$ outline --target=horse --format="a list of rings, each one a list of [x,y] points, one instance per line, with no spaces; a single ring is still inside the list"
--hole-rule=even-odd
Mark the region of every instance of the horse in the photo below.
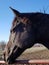
[[[4,60],[8,62],[10,65],[10,63],[14,63],[19,56],[27,49],[33,46],[34,44],[39,43],[40,44],[41,43],[42,44],[49,49],[49,14],[38,12],[34,12],[28,13],[30,12],[26,13],[22,13],[16,10],[11,7],[10,8],[13,12],[15,16],[13,21],[12,24],[10,31],[10,35],[9,40],[5,48],[4,53]]]

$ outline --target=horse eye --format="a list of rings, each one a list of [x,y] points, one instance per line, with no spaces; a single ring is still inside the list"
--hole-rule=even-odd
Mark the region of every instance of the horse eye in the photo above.
[[[17,19],[17,24],[19,22]]]

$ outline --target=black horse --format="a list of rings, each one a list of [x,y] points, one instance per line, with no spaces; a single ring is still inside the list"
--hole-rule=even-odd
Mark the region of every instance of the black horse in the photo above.
[[[39,12],[33,13],[34,12],[30,13],[21,13],[18,11],[10,7],[14,13],[15,15],[14,19],[12,23],[12,26],[10,32],[10,36],[8,44],[6,46],[4,53],[4,59],[7,60],[8,63],[14,63],[14,61],[15,61],[17,57],[19,57],[22,53],[23,52],[28,48],[32,47],[35,43],[41,43],[49,49],[49,14],[41,13]]]

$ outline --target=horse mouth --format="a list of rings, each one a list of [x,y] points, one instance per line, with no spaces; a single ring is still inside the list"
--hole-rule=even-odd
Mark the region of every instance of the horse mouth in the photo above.
[[[16,61],[16,57],[17,59],[22,53],[23,52],[26,50],[24,48],[20,48],[17,46],[15,46],[12,53],[8,56],[7,60],[8,64],[12,64]]]

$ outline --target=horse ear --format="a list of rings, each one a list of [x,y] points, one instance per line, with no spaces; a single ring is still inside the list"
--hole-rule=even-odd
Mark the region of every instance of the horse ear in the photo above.
[[[18,16],[20,15],[20,12],[16,10],[11,7],[9,7],[17,17]]]

